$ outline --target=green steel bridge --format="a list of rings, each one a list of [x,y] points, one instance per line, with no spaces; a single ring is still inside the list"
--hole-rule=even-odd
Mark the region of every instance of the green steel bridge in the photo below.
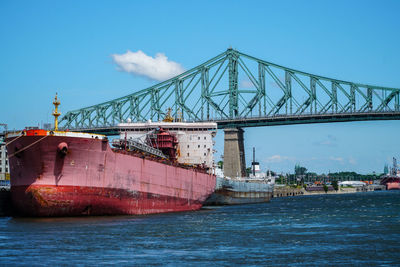
[[[168,108],[172,108],[174,118],[186,121],[214,121],[218,123],[218,128],[236,128],[293,124],[340,122],[366,120],[400,120],[400,108],[399,101],[400,89],[349,82],[308,73],[268,62],[232,49],[228,50],[213,58],[175,77],[150,87],[110,101],[68,112],[60,120],[61,127],[65,129],[86,131],[117,135],[119,131],[118,122],[158,121],[164,118]]]

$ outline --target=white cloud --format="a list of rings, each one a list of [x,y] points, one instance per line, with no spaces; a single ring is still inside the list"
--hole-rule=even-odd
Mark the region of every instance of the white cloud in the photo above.
[[[357,163],[357,162],[354,158],[350,157],[349,159],[349,163],[353,165],[356,165]]]
[[[327,138],[327,139],[321,141],[315,142],[312,144],[319,146],[329,146],[333,147],[337,146],[337,139],[336,137],[332,135],[328,135]]]
[[[344,159],[341,157],[335,157],[331,156],[329,159],[333,161],[337,161],[342,163]]]
[[[293,160],[293,158],[286,156],[276,155],[274,155],[269,157],[264,160],[268,163],[276,163],[281,162],[287,160]]]
[[[145,53],[140,50],[136,52],[128,51],[124,54],[112,54],[113,61],[118,65],[118,70],[134,74],[135,75],[143,76],[153,80],[163,81],[178,75],[185,71],[182,66],[178,63],[173,61],[169,61],[165,54],[161,53],[157,53],[154,58],[145,54]]]
[[[268,83],[270,87],[275,88],[280,88],[278,84],[276,82],[272,81],[271,81]]]
[[[249,80],[242,80],[240,83],[240,87],[243,88],[253,88],[255,87],[253,83]]]

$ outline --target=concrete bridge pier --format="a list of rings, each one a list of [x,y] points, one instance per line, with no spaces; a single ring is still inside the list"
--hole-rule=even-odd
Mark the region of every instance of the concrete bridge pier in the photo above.
[[[223,167],[225,176],[232,177],[245,177],[246,175],[245,153],[244,148],[244,140],[243,136],[244,130],[241,128],[225,128],[224,131],[224,163]]]

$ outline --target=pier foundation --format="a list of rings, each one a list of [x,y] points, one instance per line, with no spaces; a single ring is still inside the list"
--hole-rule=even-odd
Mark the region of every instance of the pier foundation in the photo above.
[[[224,130],[224,163],[223,167],[225,176],[232,177],[245,177],[246,175],[245,155],[244,146],[244,140],[243,136],[244,130],[240,128],[228,128]]]

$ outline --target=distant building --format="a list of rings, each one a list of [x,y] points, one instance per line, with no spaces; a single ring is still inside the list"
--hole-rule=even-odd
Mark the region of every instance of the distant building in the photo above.
[[[346,186],[361,187],[366,186],[366,183],[361,181],[342,181],[344,182],[340,182],[339,185],[342,186]]]
[[[44,123],[43,125],[43,129],[46,130],[52,130],[53,128],[51,123]]]
[[[5,144],[4,139],[1,138],[0,141],[0,180],[9,180],[9,170],[8,155]]]

